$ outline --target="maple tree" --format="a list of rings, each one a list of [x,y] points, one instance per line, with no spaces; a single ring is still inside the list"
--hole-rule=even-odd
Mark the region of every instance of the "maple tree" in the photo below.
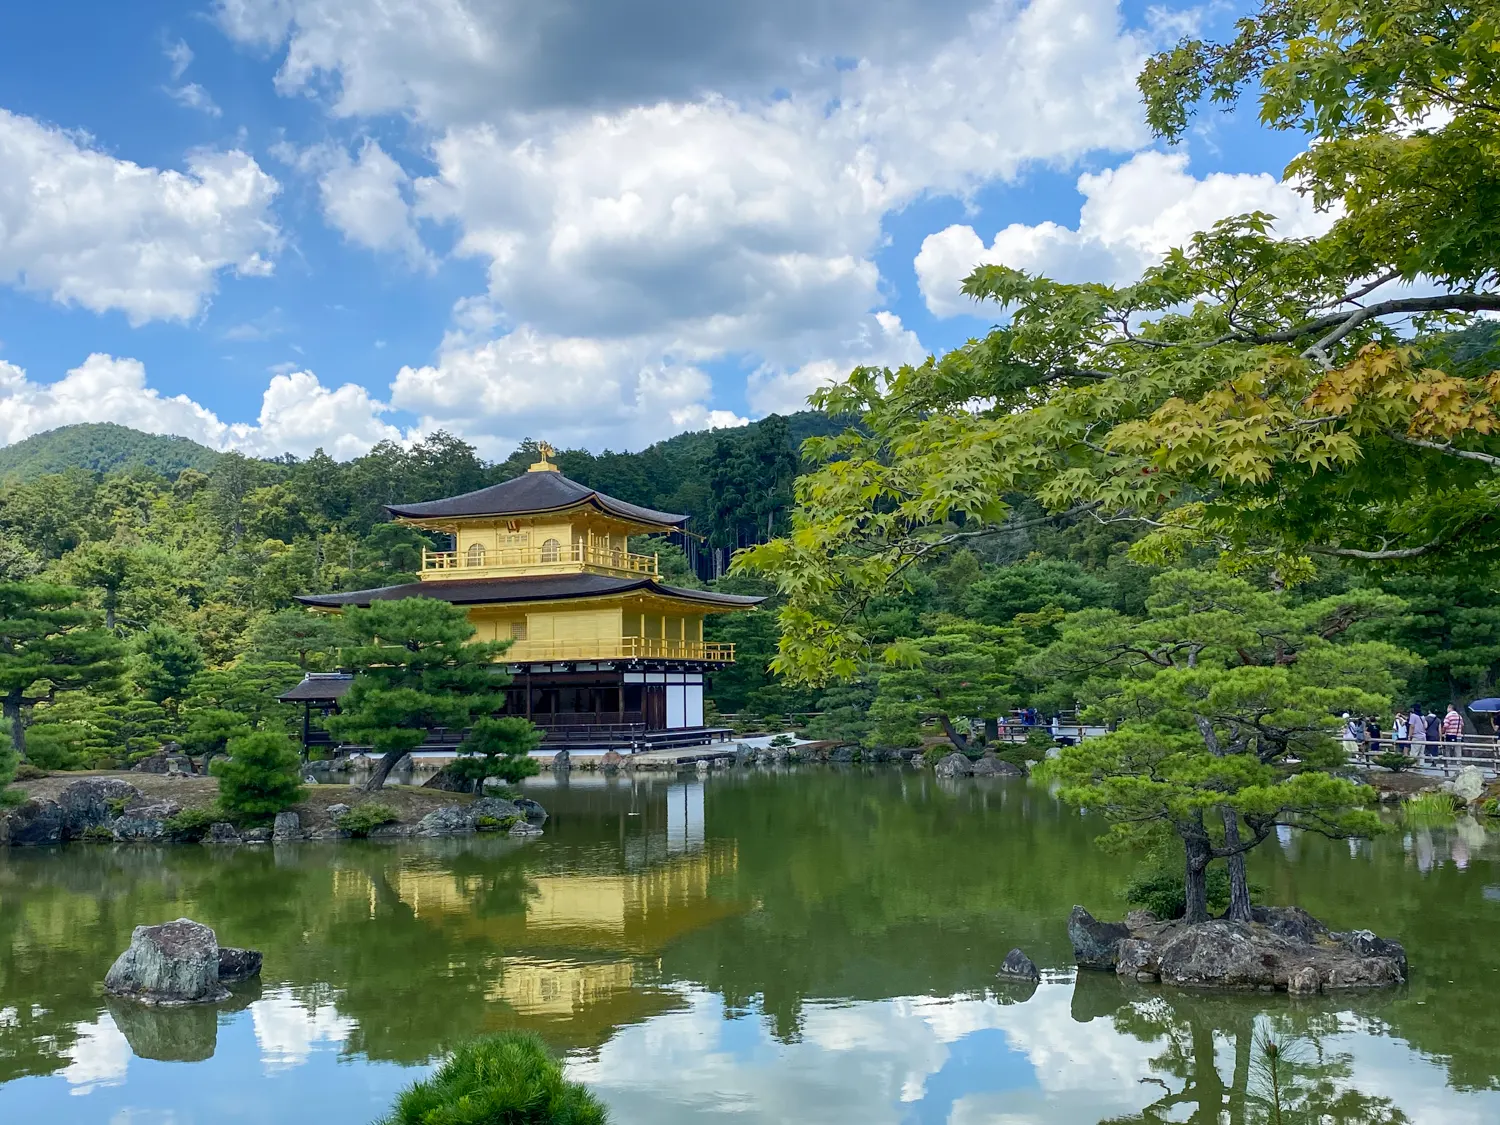
[[[1283,584],[1311,575],[1316,558],[1454,567],[1500,546],[1500,351],[1477,316],[1500,310],[1493,225],[1500,135],[1489,8],[1411,0],[1270,0],[1228,46],[1189,41],[1151,61],[1141,78],[1151,123],[1168,138],[1180,134],[1200,96],[1231,102],[1251,82],[1259,86],[1263,121],[1275,128],[1306,127],[1312,144],[1288,173],[1321,204],[1342,208],[1324,236],[1278,239],[1270,214],[1236,215],[1197,235],[1128,285],[1065,284],[1001,265],[979,266],[962,284],[968,296],[994,302],[1005,323],[949,353],[896,371],[864,368],[812,397],[829,414],[858,420],[845,433],[804,444],[815,469],[799,481],[790,534],[741,554],[738,568],[774,577],[784,597],[777,671],[812,683],[852,674],[870,654],[860,615],[871,599],[946,547],[1043,523],[1089,520],[1148,528],[1135,557],[1167,565],[1206,551],[1230,569],[1258,567]],[[1010,502],[1023,495],[1041,502],[1043,514],[1018,520]]]

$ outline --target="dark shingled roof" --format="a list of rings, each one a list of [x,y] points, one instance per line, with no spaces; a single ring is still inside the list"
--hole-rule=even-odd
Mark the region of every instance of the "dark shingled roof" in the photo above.
[[[423,503],[384,506],[393,516],[420,519],[457,517],[512,516],[561,510],[583,503],[591,503],[605,513],[630,521],[661,526],[677,527],[686,522],[688,516],[654,510],[621,501],[576,482],[556,471],[527,472],[509,481],[457,496]]]
[[[347,693],[353,681],[353,675],[341,673],[307,673],[302,681],[277,698],[284,702],[320,702],[337,700]]]
[[[742,608],[759,604],[764,598],[676,588],[660,584],[648,577],[628,578],[586,573],[552,575],[416,582],[368,590],[317,595],[301,595],[296,599],[307,606],[333,608],[351,605],[366,606],[377,600],[395,600],[420,596],[431,597],[458,605],[487,604],[595,597],[634,592],[660,594],[709,606]]]

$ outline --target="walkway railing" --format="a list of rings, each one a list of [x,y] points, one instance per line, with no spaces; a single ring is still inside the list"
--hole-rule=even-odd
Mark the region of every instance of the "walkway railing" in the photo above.
[[[1435,742],[1413,741],[1402,752],[1415,760],[1411,772],[1441,772],[1445,777],[1454,774],[1466,766],[1474,766],[1493,776],[1500,776],[1500,740],[1493,736],[1465,735],[1460,740]],[[1381,754],[1399,749],[1389,738],[1381,738],[1377,749],[1373,748],[1368,740],[1361,740],[1350,755],[1351,762],[1364,767],[1376,766],[1374,759]]]
[[[547,547],[490,549],[440,552],[423,549],[422,568],[423,576],[442,577],[489,577],[522,573],[547,573],[553,571],[570,571],[582,566],[628,575],[659,576],[659,558],[576,542]]]
[[[672,640],[635,637],[624,637],[618,640],[572,641],[517,640],[501,659],[507,662],[587,661],[629,659],[666,659],[716,663],[734,663],[736,647],[731,643]]]

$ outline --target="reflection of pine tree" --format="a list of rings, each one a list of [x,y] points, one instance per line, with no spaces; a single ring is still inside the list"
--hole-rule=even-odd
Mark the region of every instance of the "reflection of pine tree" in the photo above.
[[[1161,1087],[1163,1095],[1137,1114],[1109,1119],[1100,1125],[1157,1125],[1186,1121],[1198,1125],[1409,1125],[1409,1118],[1387,1098],[1363,1093],[1349,1085],[1352,1057],[1323,1050],[1322,1039],[1339,1031],[1338,1016],[1331,1013],[1297,1013],[1268,1024],[1262,1023],[1254,1001],[1243,997],[1194,997],[1157,995],[1146,1001],[1125,1004],[1112,1017],[1117,1029],[1144,1041],[1165,1041],[1165,1047],[1150,1064],[1154,1075],[1141,1081]],[[1225,1041],[1232,1046],[1233,1068],[1227,1083],[1216,1060],[1216,1048]]]
[[[1347,1084],[1352,1068],[1349,1054],[1326,1054],[1319,1039],[1282,1030],[1286,1026],[1279,1021],[1255,1030],[1251,1083],[1246,1093],[1247,1125],[1407,1125],[1409,1117],[1387,1098],[1363,1093]]]

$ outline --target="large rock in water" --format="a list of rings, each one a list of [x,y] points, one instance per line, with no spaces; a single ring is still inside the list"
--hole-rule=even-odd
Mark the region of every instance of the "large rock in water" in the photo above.
[[[974,772],[974,766],[965,755],[956,751],[937,761],[934,768],[936,776],[944,777],[971,776]]]
[[[1075,905],[1068,919],[1067,927],[1076,962],[1080,967],[1110,970],[1116,968],[1120,943],[1131,936],[1131,930],[1124,924],[1098,921],[1082,905]]]
[[[260,951],[220,946],[218,953],[218,978],[221,983],[237,983],[259,976],[263,963],[263,955]]]
[[[1011,950],[1006,956],[996,976],[1004,978],[1036,982],[1040,979],[1039,971],[1033,961],[1020,949],[1016,948]]]
[[[1133,912],[1126,925],[1099,922],[1076,906],[1068,924],[1079,966],[1087,968],[1113,968],[1121,977],[1205,989],[1287,991],[1306,994],[1328,989],[1386,987],[1403,983],[1407,975],[1406,955],[1400,944],[1365,931],[1335,933],[1300,908],[1254,907],[1252,923],[1219,919],[1193,925],[1180,921],[1160,922],[1146,912]]]
[[[112,994],[149,1004],[174,1005],[217,1002],[230,995],[220,982],[220,951],[214,931],[206,926],[184,918],[159,925],[135,927],[129,948],[117,959],[105,978],[105,990]]]

